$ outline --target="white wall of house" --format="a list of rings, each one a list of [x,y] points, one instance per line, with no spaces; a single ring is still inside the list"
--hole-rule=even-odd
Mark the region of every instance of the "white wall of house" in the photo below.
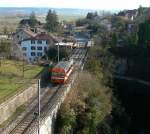
[[[45,40],[24,40],[26,41],[22,41],[20,47],[22,51],[24,58],[27,59],[27,60],[32,62],[37,60],[41,58],[45,53],[45,49],[48,49],[48,42]]]
[[[14,39],[15,44],[17,44],[23,40],[31,37],[32,36],[30,36],[24,32],[23,31],[19,31],[21,32],[16,33],[13,39]]]
[[[30,38],[36,36],[36,34],[31,31],[25,30],[32,33],[32,35],[29,34],[23,30],[18,31],[15,35],[14,34],[13,40],[15,44],[17,44],[21,42],[22,40]]]

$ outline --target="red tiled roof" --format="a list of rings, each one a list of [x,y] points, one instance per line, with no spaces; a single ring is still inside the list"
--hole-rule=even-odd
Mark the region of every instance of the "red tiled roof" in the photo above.
[[[41,33],[39,34],[32,39],[41,40],[53,40],[54,42],[58,42],[58,40],[52,36],[44,33]]]
[[[51,35],[49,35],[45,33],[39,33],[41,34],[37,34],[37,35],[27,39],[26,39],[22,41],[31,40],[46,40],[51,41],[51,40],[55,42],[59,42],[59,40],[58,39]]]
[[[47,34],[41,33],[42,34],[37,34],[34,38],[34,39],[39,40],[49,40],[50,38],[51,37]]]

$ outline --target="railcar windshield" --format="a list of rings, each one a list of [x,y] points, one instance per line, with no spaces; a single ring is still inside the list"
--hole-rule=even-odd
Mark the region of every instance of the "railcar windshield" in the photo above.
[[[61,72],[54,72],[53,71],[52,76],[60,76],[64,77],[65,75],[65,73]]]

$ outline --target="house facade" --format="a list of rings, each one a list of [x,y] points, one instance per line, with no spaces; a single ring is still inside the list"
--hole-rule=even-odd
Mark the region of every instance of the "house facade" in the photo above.
[[[16,44],[20,44],[21,42],[22,41],[26,39],[35,37],[37,34],[33,32],[29,29],[19,29],[14,35],[13,40],[15,45]]]
[[[133,10],[125,10],[118,13],[118,16],[122,16],[127,18],[128,20],[132,21],[137,17],[138,13],[139,12],[135,9]]]
[[[38,60],[42,58],[41,57],[45,55],[46,50],[48,49],[50,45],[54,45],[55,41],[53,38],[46,34],[41,34],[43,33],[39,34],[36,36],[35,37],[26,39],[21,42],[20,48],[22,52],[22,54],[24,58],[25,59],[30,62],[33,62]]]

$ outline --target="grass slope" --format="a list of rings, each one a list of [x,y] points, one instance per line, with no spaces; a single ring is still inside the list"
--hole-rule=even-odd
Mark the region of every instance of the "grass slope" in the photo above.
[[[25,69],[24,76],[23,78],[23,71],[22,62],[15,61],[9,60],[2,60],[1,63],[2,63],[0,67],[0,102],[1,102],[13,95],[18,91],[23,89],[28,86],[31,81],[31,79],[35,78],[43,69],[42,67],[30,65],[25,65]]]

